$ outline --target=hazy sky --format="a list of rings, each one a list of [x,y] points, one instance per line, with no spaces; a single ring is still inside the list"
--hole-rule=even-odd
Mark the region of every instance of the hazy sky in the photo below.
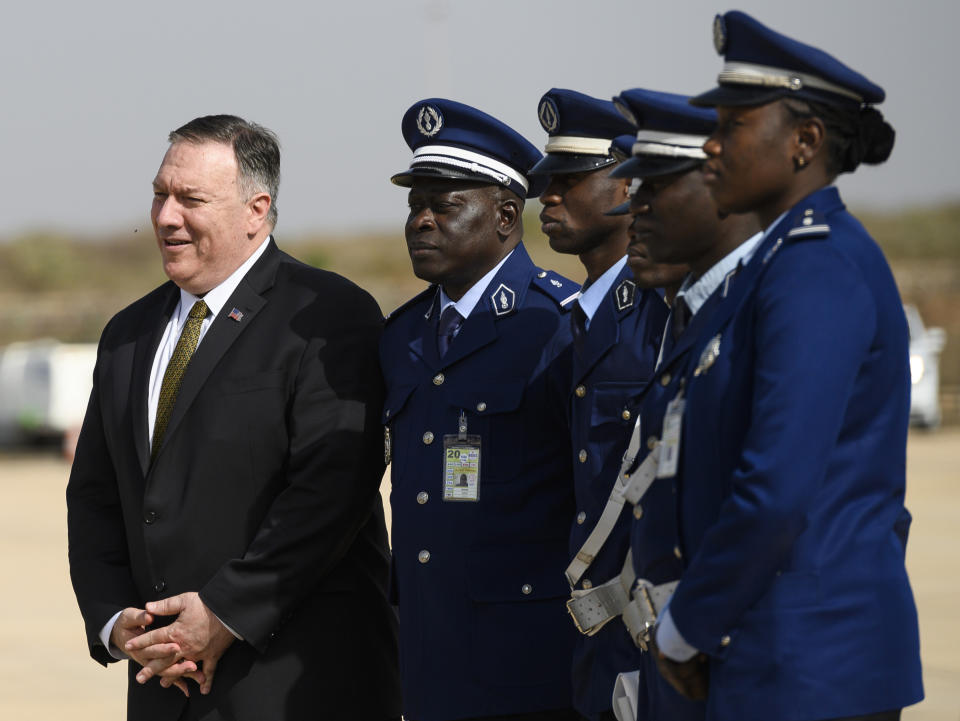
[[[42,227],[88,234],[149,227],[150,183],[166,148],[166,132],[199,114],[234,113],[267,125],[279,134],[283,152],[278,234],[399,227],[405,216],[405,191],[389,184],[389,176],[407,166],[410,155],[398,128],[404,111],[419,98],[445,96],[480,107],[518,129],[541,148],[546,139],[536,117],[537,100],[549,87],[566,87],[607,98],[630,86],[694,94],[712,87],[722,62],[711,46],[713,14],[738,6],[777,30],[827,50],[886,89],[888,100],[880,107],[899,133],[891,161],[842,179],[840,186],[848,202],[856,206],[891,207],[960,197],[957,142],[960,3],[950,0],[869,0],[745,1],[730,7],[700,0],[356,0],[340,3],[233,0],[36,2],[5,5],[2,43],[3,88],[0,238]]]

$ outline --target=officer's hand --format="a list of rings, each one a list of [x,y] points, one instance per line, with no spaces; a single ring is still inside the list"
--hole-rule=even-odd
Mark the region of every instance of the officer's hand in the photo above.
[[[147,613],[158,615],[177,615],[176,621],[167,626],[148,631],[128,641],[124,648],[129,653],[160,645],[173,644],[177,645],[183,658],[203,666],[196,674],[186,674],[200,683],[201,694],[208,694],[211,688],[214,675],[219,659],[234,640],[234,636],[204,604],[196,592],[188,592],[176,596],[147,603]],[[159,664],[147,664],[137,675],[137,682],[144,683],[154,675],[161,675],[161,685],[167,686],[176,682],[159,670]]]
[[[663,654],[652,639],[650,646],[650,651],[654,656],[658,670],[663,677],[678,693],[687,698],[696,701],[706,701],[709,683],[709,662],[707,656],[702,653],[698,653],[688,661],[680,662],[672,660]]]
[[[176,685],[185,695],[189,696],[186,684],[179,676],[186,674],[191,674],[197,671],[196,664],[192,661],[184,660],[180,653],[180,647],[175,643],[157,644],[141,650],[126,648],[128,642],[147,633],[146,627],[153,623],[154,617],[145,610],[130,607],[123,610],[111,630],[110,641],[111,645],[126,652],[134,661],[142,666],[152,665],[162,679],[161,683],[166,680],[165,686]]]

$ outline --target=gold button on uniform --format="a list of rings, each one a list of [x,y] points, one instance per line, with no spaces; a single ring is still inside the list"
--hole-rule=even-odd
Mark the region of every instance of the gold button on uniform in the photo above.
[[[429,495],[426,491],[422,491],[417,494],[416,500],[418,504],[422,505],[426,503],[429,499]]]
[[[483,412],[487,409],[487,405],[486,403],[481,401],[477,404],[476,409],[479,412]]]
[[[582,463],[586,462],[587,458],[587,452],[584,448],[579,451],[578,457],[580,462]]]
[[[722,647],[726,647],[730,645],[731,639],[729,635],[724,635],[720,640],[720,644]]]
[[[674,554],[678,559],[682,559],[682,553],[679,547],[680,546],[675,546],[674,549]]]
[[[545,278],[547,275],[548,274],[544,271],[542,271],[538,273],[537,277],[540,278]]]
[[[418,559],[420,563],[424,564],[428,562],[430,558],[430,552],[427,550],[421,550],[418,555]]]
[[[588,589],[592,588],[592,582],[588,579],[583,579],[582,584],[583,589]]]
[[[575,388],[575,395],[579,398],[583,398],[586,394],[586,390],[585,386],[581,384]]]
[[[428,445],[432,443],[434,439],[434,435],[431,431],[426,431],[422,437],[423,443]]]
[[[532,586],[529,584],[523,584],[521,591],[524,595],[530,595],[532,592]]]
[[[627,421],[631,419],[631,413],[628,409],[624,409],[621,415],[623,419],[623,420]]]
[[[586,514],[584,511],[580,511],[577,515],[576,520],[577,525],[581,525],[585,522],[586,518]]]
[[[633,514],[636,519],[641,519],[643,515],[643,510],[642,506],[638,505],[634,508]]]
[[[666,373],[661,377],[660,382],[661,386],[665,387],[671,383],[672,377],[670,373]]]
[[[438,373],[433,377],[432,381],[434,385],[439,386],[443,384],[445,380],[445,375],[442,373]]]

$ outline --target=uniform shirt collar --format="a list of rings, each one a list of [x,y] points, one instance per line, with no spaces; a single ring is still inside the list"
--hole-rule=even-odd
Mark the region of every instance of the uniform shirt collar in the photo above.
[[[220,284],[201,297],[206,303],[212,317],[216,317],[247,273],[265,251],[272,237],[268,236],[246,261]],[[189,310],[200,298],[180,288],[180,309]]]
[[[453,305],[464,320],[468,317],[482,297],[484,291],[497,273],[513,253],[514,249],[476,283],[456,302],[451,300],[440,285],[440,310],[441,314],[449,305]]]
[[[589,323],[615,281],[627,263],[627,256],[625,255],[613,265],[583,291],[578,298],[578,302],[586,317],[587,321],[586,326],[589,327]]]
[[[695,281],[691,283],[691,276],[687,276],[676,297],[682,297],[691,311],[691,315],[695,314],[709,297],[720,285],[729,273],[735,269],[741,262],[745,265],[750,259],[764,236],[764,232],[758,232],[743,242]]]

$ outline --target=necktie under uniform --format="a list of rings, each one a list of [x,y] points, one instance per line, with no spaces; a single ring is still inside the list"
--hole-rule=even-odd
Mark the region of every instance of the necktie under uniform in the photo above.
[[[454,305],[450,304],[441,313],[437,328],[437,346],[439,354],[441,358],[446,354],[453,339],[460,328],[464,319]]]
[[[180,388],[183,375],[197,346],[203,321],[210,311],[203,300],[198,300],[191,308],[186,322],[164,373],[159,396],[151,450],[151,461],[155,458],[162,443],[165,431]]]
[[[686,328],[692,316],[691,310],[682,296],[678,296],[675,300],[672,310],[671,317],[671,331],[674,342],[676,342]]]

